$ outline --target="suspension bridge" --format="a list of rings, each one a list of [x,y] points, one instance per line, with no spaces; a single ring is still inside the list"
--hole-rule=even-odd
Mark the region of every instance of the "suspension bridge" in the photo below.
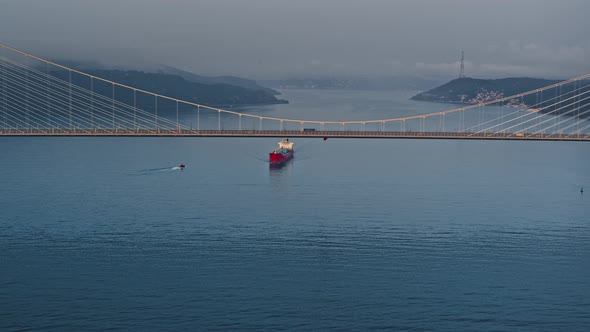
[[[147,91],[99,77],[29,54],[0,43],[0,136],[199,136],[222,137],[322,137],[444,139],[545,140],[590,141],[590,73],[551,85],[516,95],[484,100],[443,111],[403,117],[347,121],[327,121],[296,119],[256,115],[208,106]]]

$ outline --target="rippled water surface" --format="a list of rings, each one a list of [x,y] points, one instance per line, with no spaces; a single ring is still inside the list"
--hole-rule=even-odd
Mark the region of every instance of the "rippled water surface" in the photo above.
[[[586,331],[590,325],[590,191],[583,197],[580,186],[590,187],[590,147],[587,143],[414,140],[295,139],[296,158],[283,169],[270,169],[265,161],[278,139],[192,138],[0,138],[0,330],[302,330]],[[180,162],[189,165],[185,170],[174,169]]]

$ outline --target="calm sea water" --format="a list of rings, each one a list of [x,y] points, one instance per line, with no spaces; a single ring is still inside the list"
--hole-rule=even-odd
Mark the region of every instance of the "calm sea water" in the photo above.
[[[295,139],[296,158],[283,169],[269,169],[266,159],[277,139],[171,138],[0,138],[0,330],[135,330],[139,331],[228,330],[547,331],[587,331],[590,326],[590,145],[584,143],[343,139]],[[268,114],[327,112],[317,118],[355,116],[355,105],[368,105],[363,114],[379,117],[388,112],[392,100],[420,112],[442,106],[407,102],[404,94],[295,90],[284,92],[292,104],[258,108]],[[183,171],[173,168],[182,162],[189,166]],[[588,186],[586,197],[580,193],[580,186]]]

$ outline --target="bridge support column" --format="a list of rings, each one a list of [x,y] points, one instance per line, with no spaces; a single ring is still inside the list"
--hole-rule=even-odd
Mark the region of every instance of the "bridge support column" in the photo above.
[[[158,115],[158,97],[159,96],[155,95],[155,121],[156,131],[159,132]]]

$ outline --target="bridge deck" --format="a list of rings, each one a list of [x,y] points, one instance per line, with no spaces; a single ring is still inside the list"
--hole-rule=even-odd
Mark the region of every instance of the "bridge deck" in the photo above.
[[[106,137],[110,136],[115,137],[125,136],[130,137],[302,137],[355,138],[387,138],[410,139],[463,139],[486,140],[527,140],[550,141],[590,141],[590,134],[553,134],[501,133],[470,133],[448,132],[391,132],[369,131],[298,131],[276,130],[182,130],[110,129],[0,129],[0,136],[39,136],[43,137],[58,136],[65,136],[70,137],[75,136],[84,137],[101,136]]]

